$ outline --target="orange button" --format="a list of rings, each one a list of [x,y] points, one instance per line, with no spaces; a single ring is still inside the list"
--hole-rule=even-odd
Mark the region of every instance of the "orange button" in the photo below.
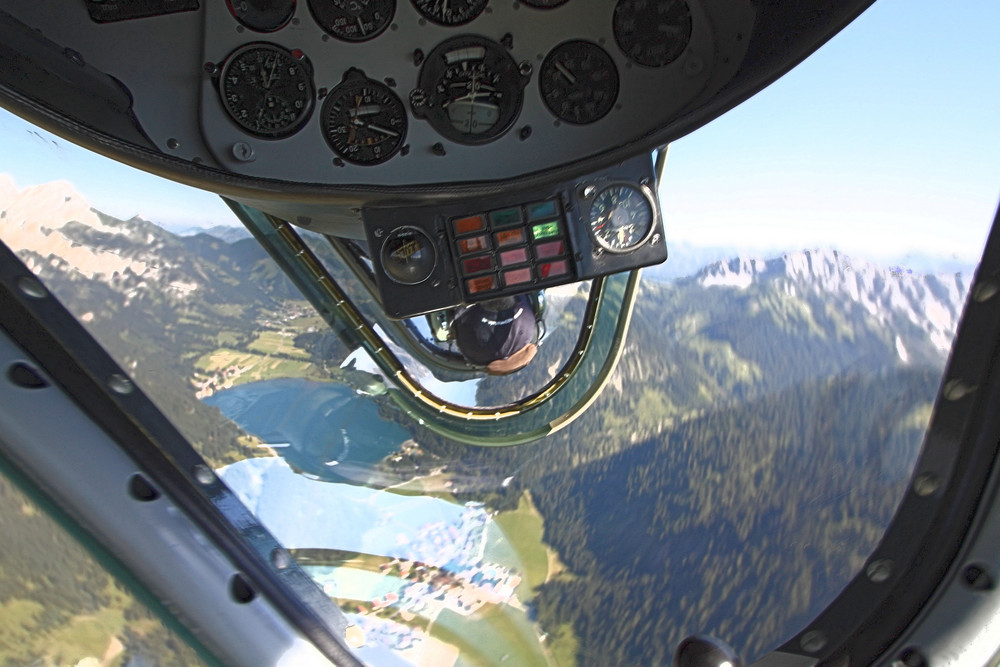
[[[496,278],[492,275],[488,275],[466,280],[467,291],[471,294],[474,294],[485,291],[496,289]]]
[[[488,240],[486,235],[481,235],[458,241],[460,254],[469,254],[486,250],[488,250]]]
[[[456,235],[460,235],[482,230],[485,226],[484,217],[479,215],[453,220],[453,223]]]

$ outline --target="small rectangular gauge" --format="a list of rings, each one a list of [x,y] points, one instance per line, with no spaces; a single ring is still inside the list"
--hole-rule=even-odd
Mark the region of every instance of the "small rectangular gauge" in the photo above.
[[[469,46],[450,51],[444,54],[444,60],[448,65],[465,60],[482,60],[487,52],[484,46]]]

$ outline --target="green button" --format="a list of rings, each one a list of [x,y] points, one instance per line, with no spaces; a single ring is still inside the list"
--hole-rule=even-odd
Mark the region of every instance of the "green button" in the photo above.
[[[531,229],[533,239],[536,240],[548,238],[554,236],[558,236],[560,232],[559,224],[557,220],[546,222],[534,225]]]
[[[519,207],[513,207],[511,208],[494,211],[489,214],[490,220],[494,227],[502,227],[521,223],[521,212]]]
[[[547,201],[534,203],[527,205],[527,211],[530,220],[558,215],[558,212],[555,199]]]

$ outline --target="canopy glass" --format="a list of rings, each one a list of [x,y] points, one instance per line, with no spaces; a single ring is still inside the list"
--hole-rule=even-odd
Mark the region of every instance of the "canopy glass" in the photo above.
[[[675,144],[661,190],[668,245],[675,229],[685,242],[670,245],[671,259],[635,283],[627,274],[547,292],[547,330],[537,362],[511,377],[490,377],[421,360],[402,336],[433,338],[422,317],[405,330],[376,327],[377,340],[330,331],[344,320],[325,314],[239,226],[193,233],[180,223],[108,210],[92,181],[95,169],[112,182],[124,166],[84,160],[74,147],[4,115],[0,129],[12,148],[27,138],[31,159],[22,164],[8,150],[0,168],[0,238],[31,268],[168,416],[212,468],[347,616],[358,656],[374,665],[553,665],[666,664],[680,639],[692,633],[716,634],[752,661],[800,630],[865,566],[909,483],[977,261],[969,245],[981,247],[997,201],[995,158],[982,153],[997,128],[974,140],[954,130],[1000,114],[999,100],[949,89],[948,113],[884,120],[864,109],[846,109],[843,126],[794,126],[815,154],[767,152],[789,128],[759,122],[769,108],[810,110],[818,88],[807,78],[826,74],[847,100],[852,82],[838,80],[820,50],[814,70],[783,80],[726,117]],[[586,371],[604,387],[598,395],[577,394],[585,409],[562,428],[545,430],[551,415],[524,428],[532,437],[502,439],[488,420],[470,420],[463,438],[431,419],[429,404],[400,399],[400,377],[378,359],[378,344],[387,342],[406,373],[451,410],[503,409],[543,389],[571,362],[591,296],[606,288],[616,307],[597,336],[608,345],[632,292],[631,325],[615,370],[603,378],[601,364]],[[305,234],[303,239],[371,323],[374,303],[322,236]],[[857,35],[860,44],[893,21],[912,20],[918,9],[879,2],[827,50]],[[147,199],[140,211],[186,206],[188,191],[128,185],[118,197]],[[0,608],[8,619],[32,599],[1,561],[6,590]],[[864,56],[902,82],[885,104],[911,93],[915,74],[894,70],[897,53]],[[956,150],[932,153],[947,165],[913,169],[914,148],[936,135]],[[913,242],[925,230],[955,221],[955,232],[940,235],[942,253]],[[968,66],[978,42],[967,34],[947,56]],[[872,198],[843,200],[865,168]],[[698,152],[731,141],[726,160],[711,163]],[[829,229],[811,236],[779,223],[799,216],[801,228]],[[823,150],[838,142],[856,147],[826,160]],[[904,230],[892,206],[912,217],[913,239]],[[5,512],[22,501],[4,492]],[[686,192],[701,194],[702,216]],[[190,228],[209,219],[190,214]],[[65,633],[77,621],[58,618]],[[857,133],[866,121],[883,125]]]

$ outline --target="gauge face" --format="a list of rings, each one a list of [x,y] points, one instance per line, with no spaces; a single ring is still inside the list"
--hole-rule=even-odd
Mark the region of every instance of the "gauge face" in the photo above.
[[[380,261],[387,276],[396,282],[405,285],[416,285],[426,280],[433,272],[437,263],[437,254],[433,244],[423,231],[415,227],[399,227],[390,232],[383,243],[380,252]]]
[[[489,0],[412,0],[414,7],[427,19],[437,24],[447,26],[455,26],[467,23],[478,17],[484,10]]]
[[[350,42],[362,42],[376,37],[386,29],[392,20],[395,9],[395,0],[309,0],[309,7],[317,22],[324,31],[338,39]]]
[[[414,116],[426,118],[441,135],[458,143],[471,144],[487,143],[501,136],[512,124],[520,112],[527,78],[521,75],[514,61],[502,46],[485,38],[474,36],[460,36],[436,46],[426,59],[419,78],[420,88],[411,93]]]
[[[654,218],[654,209],[648,198],[633,185],[613,185],[604,189],[596,195],[592,203],[588,219],[591,233],[598,245],[609,252],[620,253],[632,251],[645,242],[653,232]]]
[[[539,87],[544,103],[551,112],[563,121],[574,124],[588,124],[603,118],[612,108],[617,98],[619,86],[618,72],[612,59],[601,47],[590,42],[575,40],[562,43],[554,48],[544,60],[539,73]]]
[[[614,10],[613,29],[615,39],[622,52],[636,63],[649,67],[665,66],[678,58],[689,43],[692,31],[692,20],[689,6],[685,0],[619,0]]]
[[[230,13],[244,26],[258,32],[272,32],[284,27],[291,18],[294,12],[296,4],[296,0],[226,0]]]
[[[229,57],[222,68],[219,80],[219,91],[225,110],[236,124],[249,133],[264,138],[279,138],[291,135],[300,129],[308,119],[312,111],[315,94],[310,67],[303,59],[295,57],[287,50],[271,44],[255,43],[240,48]]]
[[[343,82],[331,91],[323,105],[321,112],[321,122],[324,137],[335,153],[345,160],[358,165],[375,165],[386,161],[396,154],[402,146],[406,136],[407,122],[405,107],[397,95],[384,84],[367,78],[357,70],[351,70]]]

